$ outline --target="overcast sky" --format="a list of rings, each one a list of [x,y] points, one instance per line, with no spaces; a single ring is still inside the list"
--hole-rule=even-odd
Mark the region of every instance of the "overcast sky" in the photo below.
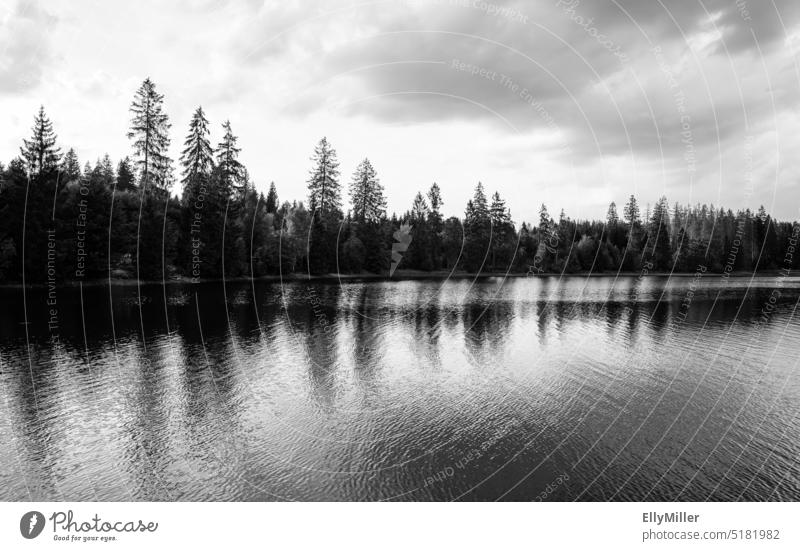
[[[172,126],[173,157],[178,157],[192,111],[201,104],[211,122],[213,144],[221,139],[221,123],[229,118],[243,150],[241,158],[262,191],[274,180],[281,199],[306,199],[305,184],[315,143],[325,135],[338,151],[345,186],[361,158],[369,156],[387,190],[390,211],[405,212],[416,193],[437,181],[443,190],[446,215],[461,214],[477,180],[506,198],[516,221],[537,219],[543,201],[554,215],[563,207],[572,218],[603,217],[611,200],[621,205],[632,192],[645,204],[664,194],[672,202],[706,202],[733,208],[763,204],[780,218],[797,218],[800,205],[800,75],[797,52],[800,47],[800,4],[797,0],[563,1],[438,0],[334,1],[68,1],[0,0],[0,157],[5,163],[17,154],[40,103],[53,119],[62,149],[74,147],[83,163],[108,152],[115,161],[130,153],[128,107],[140,81],[149,76],[163,95]]]

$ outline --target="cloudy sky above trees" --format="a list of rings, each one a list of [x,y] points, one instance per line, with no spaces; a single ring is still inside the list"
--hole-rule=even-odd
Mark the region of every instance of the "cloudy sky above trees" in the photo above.
[[[555,213],[563,207],[572,218],[603,217],[610,200],[621,204],[634,192],[644,206],[664,194],[672,201],[756,207],[761,204],[783,219],[800,217],[800,127],[798,117],[800,94],[800,3],[795,0],[578,1],[422,0],[351,1],[94,1],[46,2],[14,0],[0,3],[0,157],[5,162],[17,154],[40,103],[53,120],[62,148],[75,147],[83,163],[108,153],[115,160],[132,152],[127,135],[132,95],[145,76],[157,83],[172,123],[172,154],[177,159],[193,110],[201,104],[212,124],[214,145],[222,138],[221,123],[229,118],[243,150],[241,158],[260,190],[275,181],[282,199],[304,198],[313,147],[323,134],[338,150],[345,182],[363,157],[369,156],[387,191],[390,211],[405,212],[416,193],[437,181],[443,190],[445,214],[460,214],[477,181],[505,196],[516,220],[535,220],[542,201]]]

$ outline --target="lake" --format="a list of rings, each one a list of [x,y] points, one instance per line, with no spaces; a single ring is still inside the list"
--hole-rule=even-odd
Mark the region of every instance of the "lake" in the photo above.
[[[55,289],[0,288],[0,500],[800,500],[800,376],[800,325],[794,312],[800,295],[800,279],[780,276],[724,279],[711,273],[678,277],[556,277],[435,281],[359,282],[261,282],[63,287]]]

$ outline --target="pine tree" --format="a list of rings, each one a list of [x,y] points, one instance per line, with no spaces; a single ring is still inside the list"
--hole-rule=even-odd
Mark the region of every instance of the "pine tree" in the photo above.
[[[544,233],[549,229],[551,221],[546,205],[541,203],[539,214],[540,214],[539,225],[538,227],[540,232]]]
[[[604,229],[605,239],[611,246],[619,248],[625,246],[625,230],[624,225],[620,223],[617,207],[616,203],[612,201],[609,205],[606,218],[606,225]],[[610,269],[612,266],[606,266]]]
[[[126,157],[120,161],[117,167],[116,184],[116,189],[119,191],[127,191],[135,188],[135,178],[129,157]]]
[[[225,132],[222,141],[218,144],[216,152],[217,162],[221,178],[221,182],[225,188],[225,192],[230,194],[234,191],[242,191],[247,182],[244,167],[238,160],[238,156],[241,151],[237,146],[238,138],[232,132],[230,121],[227,121],[222,125]]]
[[[615,202],[610,202],[607,213],[606,222],[609,227],[612,228],[616,227],[618,223],[618,219],[617,208]]]
[[[113,182],[115,178],[115,170],[113,164],[109,155],[105,154],[101,161],[99,162],[100,172],[103,178],[109,181]]]
[[[417,224],[426,220],[430,211],[427,202],[420,191],[416,195],[411,208],[411,215],[412,223]]]
[[[473,203],[475,219],[488,220],[489,216],[488,203],[482,183],[478,182],[474,192]]]
[[[166,190],[171,183],[171,165],[172,161],[167,154],[170,142],[168,132],[171,126],[167,115],[163,111],[163,95],[156,92],[154,83],[148,77],[136,92],[130,110],[133,115],[128,138],[133,140],[134,155],[140,171],[140,184],[143,189],[149,191],[154,187]]]
[[[385,216],[386,204],[383,188],[372,165],[366,157],[356,169],[350,187],[350,197],[352,205],[353,218],[359,222],[375,223]]]
[[[630,227],[638,226],[640,222],[640,213],[638,203],[634,195],[631,195],[628,202],[624,208],[623,213],[625,220]]]
[[[441,210],[443,202],[438,184],[434,182],[431,186],[427,194],[430,206],[430,210],[428,218],[428,222],[431,232],[431,242],[430,246],[432,251],[433,269],[438,269],[442,268],[445,261],[445,254],[443,248],[443,242],[444,222]]]
[[[440,232],[442,228],[443,216],[442,218],[441,209],[443,205],[440,188],[435,181],[427,194],[430,206],[430,220],[435,232]]]
[[[651,217],[649,221],[650,226],[649,231],[647,247],[649,253],[652,259],[654,269],[665,271],[670,269],[671,251],[670,246],[668,204],[666,197],[661,197],[653,208]]]
[[[499,228],[504,225],[510,223],[510,214],[507,209],[505,201],[501,199],[499,193],[495,192],[492,197],[492,202],[490,208],[490,218],[494,227]]]
[[[490,217],[492,228],[491,255],[492,253],[491,264],[492,268],[496,269],[498,265],[498,261],[504,265],[511,262],[514,231],[510,213],[505,202],[500,196],[498,192],[495,192],[492,197],[492,201],[490,207]]]
[[[411,209],[405,216],[404,225],[407,229],[403,231],[402,224],[399,231],[393,235],[394,239],[402,242],[402,236],[410,231],[411,240],[408,244],[407,251],[404,256],[403,265],[408,268],[423,270],[429,270],[434,269],[432,245],[432,233],[428,221],[430,211],[426,200],[423,194],[418,192],[415,196]],[[393,256],[393,262],[397,262],[399,257]],[[392,250],[396,250],[394,244]]]
[[[271,182],[270,186],[269,191],[266,198],[266,213],[274,213],[278,210],[279,201],[275,183]]]
[[[464,259],[465,267],[471,271],[478,271],[483,267],[491,240],[491,224],[490,213],[483,185],[479,182],[476,187],[473,197],[468,203],[464,223]]]
[[[68,182],[80,180],[81,176],[81,169],[77,155],[71,147],[65,155],[61,164],[61,170],[64,175],[64,179]]]
[[[185,186],[194,180],[198,174],[210,175],[214,163],[212,150],[209,139],[208,121],[205,117],[202,107],[198,107],[190,122],[189,133],[184,143],[184,148],[180,160],[183,170],[182,184]]]
[[[317,208],[322,214],[338,213],[341,209],[340,185],[338,180],[339,174],[338,167],[339,165],[335,151],[328,143],[324,136],[316,147],[312,160],[315,166],[312,170],[308,181],[309,197],[309,202],[312,208]]]
[[[52,123],[45,113],[42,105],[34,119],[34,124],[32,128],[33,133],[30,140],[23,140],[24,146],[20,148],[22,156],[25,161],[27,173],[31,177],[56,169],[60,160],[60,148],[55,147],[57,137],[54,132]]]

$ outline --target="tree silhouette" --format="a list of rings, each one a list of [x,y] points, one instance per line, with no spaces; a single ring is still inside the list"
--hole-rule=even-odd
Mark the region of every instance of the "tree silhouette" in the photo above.
[[[168,115],[163,112],[163,95],[158,93],[153,82],[148,77],[136,92],[130,110],[132,117],[128,138],[133,140],[134,157],[140,173],[140,186],[146,191],[150,191],[153,187],[165,190],[171,185],[171,179],[172,161],[167,154],[170,143],[168,134],[170,127]]]
[[[34,124],[32,128],[32,135],[30,140],[23,140],[24,145],[20,148],[29,176],[32,178],[44,172],[48,172],[56,169],[60,160],[60,150],[56,145],[57,136],[54,132],[52,124],[42,105],[34,119]]]

